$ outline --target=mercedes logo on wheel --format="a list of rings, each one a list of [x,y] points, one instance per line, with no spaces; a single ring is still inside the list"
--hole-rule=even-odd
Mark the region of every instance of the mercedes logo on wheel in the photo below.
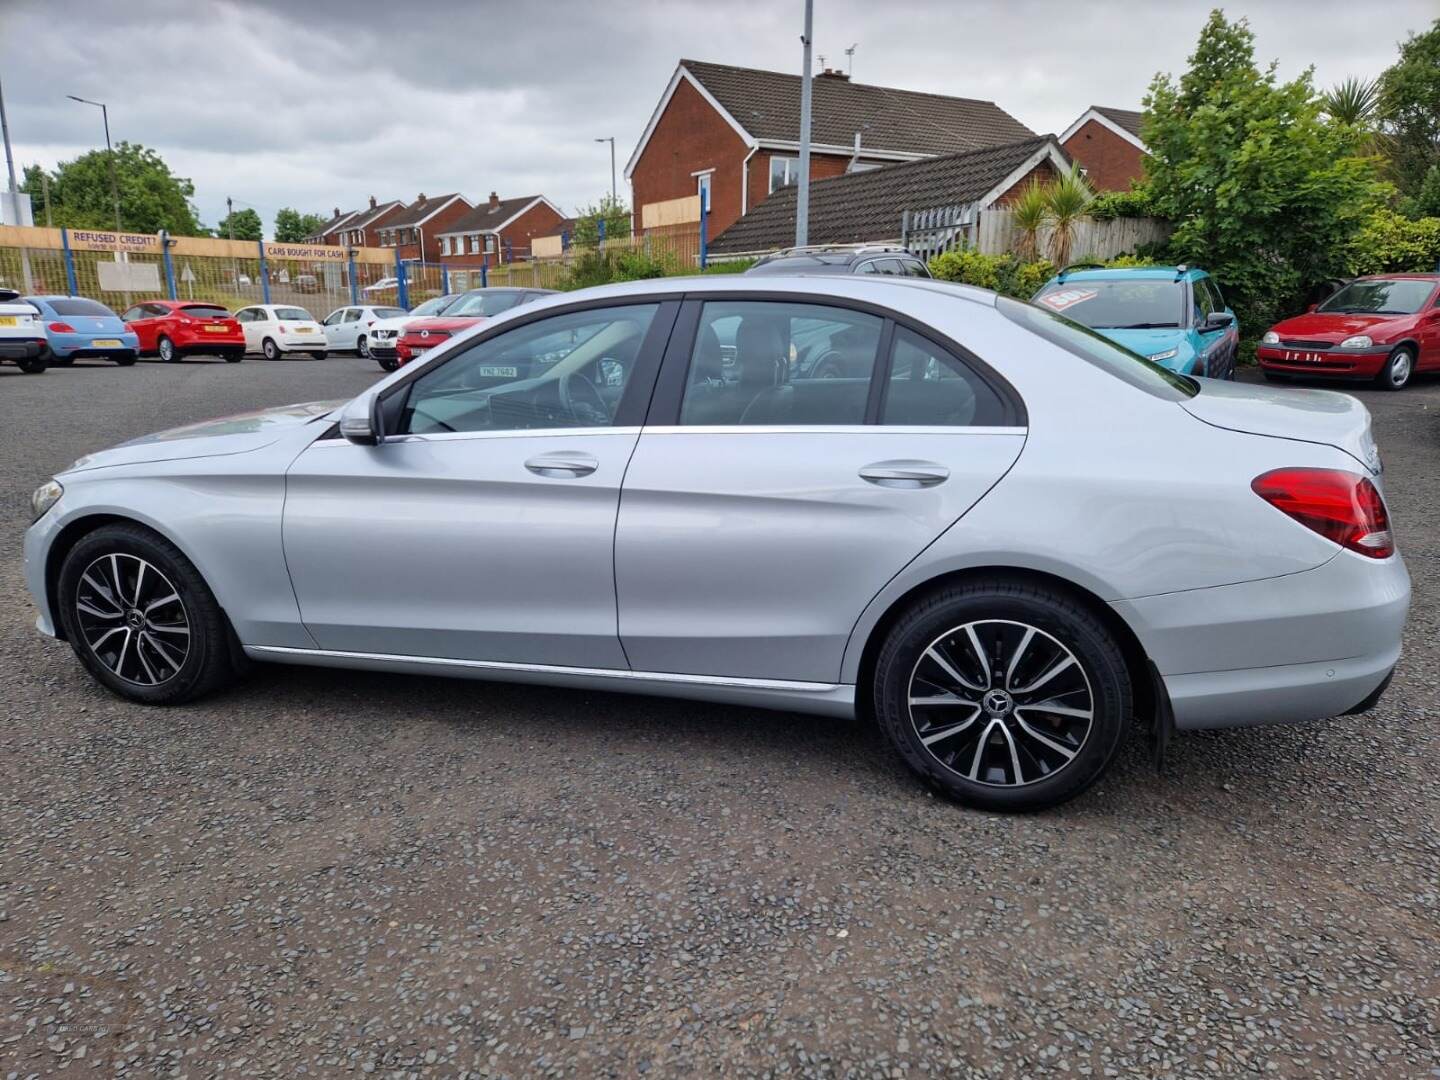
[[[1012,709],[1012,700],[1009,694],[1002,690],[995,689],[986,693],[982,701],[984,709],[989,713],[996,715],[1004,715]]]

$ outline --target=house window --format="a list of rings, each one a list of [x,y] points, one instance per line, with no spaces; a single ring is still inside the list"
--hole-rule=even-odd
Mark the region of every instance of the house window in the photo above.
[[[496,249],[496,236],[493,234],[487,234],[485,237],[485,249],[486,253],[494,253]]]
[[[479,234],[472,234],[469,238],[469,253],[476,254],[480,253],[481,247]]]
[[[797,182],[799,166],[798,158],[778,157],[771,156],[769,164],[769,191],[772,192],[780,187],[793,185]]]

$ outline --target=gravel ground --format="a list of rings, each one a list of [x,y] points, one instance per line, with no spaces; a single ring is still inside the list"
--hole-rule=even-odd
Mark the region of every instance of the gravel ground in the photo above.
[[[1440,383],[1397,394],[1360,391],[1376,415],[1391,502],[1417,589],[1405,659],[1391,691],[1372,714],[1320,723],[1183,736],[1159,776],[1138,739],[1098,788],[1056,813],[1008,819],[968,811],[927,795],[869,729],[819,719],[643,698],[300,669],[262,668],[244,686],[196,706],[156,712],[118,701],[86,678],[66,647],[36,636],[19,551],[29,490],[82,453],[164,426],[266,404],[350,395],[379,375],[374,365],[341,356],[324,362],[84,366],[30,378],[0,367],[7,505],[0,565],[0,947],[0,1076],[67,1074],[618,1076],[684,1074],[862,1076],[1440,1076],[1440,786],[1435,785]]]

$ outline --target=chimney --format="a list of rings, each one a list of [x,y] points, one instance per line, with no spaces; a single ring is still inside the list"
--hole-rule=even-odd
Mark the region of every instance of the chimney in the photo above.
[[[426,195],[422,192],[420,192],[417,197],[417,202],[422,203],[426,202]]]
[[[334,208],[332,217],[340,217],[340,212],[338,206]]]
[[[501,201],[496,191],[491,191],[489,198],[489,206],[492,208],[498,207]]]
[[[849,81],[849,75],[841,70],[826,67],[818,77],[836,79],[842,81]]]
[[[377,206],[377,198],[373,195],[369,195],[369,206],[373,211]]]

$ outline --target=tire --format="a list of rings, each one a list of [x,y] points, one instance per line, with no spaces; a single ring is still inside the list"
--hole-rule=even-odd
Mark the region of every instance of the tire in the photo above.
[[[262,354],[267,361],[275,361],[281,359],[281,352],[273,339],[266,338],[262,343]]]
[[[101,683],[121,697],[148,705],[175,705],[208,694],[232,679],[236,671],[232,662],[233,631],[202,576],[178,549],[153,531],[132,523],[103,526],[80,540],[67,555],[61,567],[56,595],[58,612],[64,631],[82,665]]]
[[[27,374],[39,374],[44,373],[49,365],[50,356],[43,354],[35,357],[22,358],[15,361],[22,373]]]
[[[48,366],[53,367],[69,367],[73,365],[74,361],[74,356],[69,356],[61,357],[57,356],[52,352],[50,356]]]
[[[312,354],[313,359],[320,360],[324,360],[328,359],[328,351],[320,351]]]
[[[386,359],[377,358],[377,362],[380,368],[387,373],[395,371],[399,366],[398,356]]]
[[[1411,346],[1399,346],[1391,352],[1376,379],[1381,388],[1396,391],[1404,389],[1409,383],[1414,373],[1415,351]]]
[[[874,713],[888,739],[913,771],[945,794],[971,807],[1000,812],[1036,811],[1056,806],[1084,792],[1103,774],[1128,732],[1134,693],[1121,650],[1111,633],[1095,615],[1063,592],[1022,581],[998,579],[944,587],[920,599],[900,615],[886,635],[874,666]],[[934,697],[935,705],[916,705],[912,699]],[[982,660],[973,642],[987,654]]]
[[[117,367],[129,367],[134,365],[137,361],[136,355],[132,353],[127,355],[114,357],[113,361]]]
[[[356,347],[356,353],[362,359],[368,359],[370,356],[369,348],[367,339],[365,335],[361,335],[357,338]]]
[[[243,362],[245,355],[243,351],[232,351],[224,354],[224,361],[231,364]]]
[[[167,336],[161,335],[157,343],[157,354],[162,362],[173,363],[180,361],[180,355],[173,343]]]

